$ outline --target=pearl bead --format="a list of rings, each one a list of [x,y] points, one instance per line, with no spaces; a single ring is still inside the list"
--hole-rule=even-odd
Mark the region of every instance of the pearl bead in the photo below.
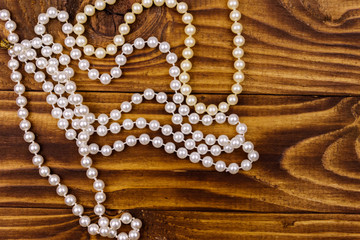
[[[195,110],[198,114],[202,114],[206,111],[206,107],[205,104],[201,103],[197,103],[195,106]]]
[[[97,10],[101,10],[100,11],[105,9],[106,5],[107,4],[103,1],[105,0],[96,0],[94,6]]]
[[[71,48],[72,47],[76,44],[76,41],[74,37],[70,36],[66,37],[64,42],[66,46]]]
[[[160,52],[165,53],[169,52],[170,48],[170,44],[167,42],[162,42],[161,44],[160,42],[159,48]]]
[[[58,184],[59,184],[60,180],[60,177],[58,175],[54,174],[53,174],[51,175],[50,175],[48,180],[50,185],[54,186]]]
[[[79,47],[84,47],[87,43],[87,38],[83,36],[78,36],[76,39],[76,45],[81,46]]]
[[[115,67],[111,69],[110,73],[113,79],[114,78],[120,78],[122,74],[122,72],[120,68],[116,67]]]
[[[116,0],[105,0],[106,3],[110,5],[112,5],[116,3]]]
[[[122,47],[122,50],[124,54],[129,55],[133,52],[133,48],[131,44],[126,43],[126,45],[125,43]]]
[[[122,214],[120,218],[121,222],[125,224],[130,224],[132,220],[132,215],[129,213],[126,212]]]
[[[208,126],[210,126],[213,122],[213,118],[209,115],[204,115],[202,119],[202,121],[203,125]]]
[[[93,46],[91,45],[86,45],[85,47],[84,45],[83,51],[85,55],[89,56],[93,55],[95,50]]]
[[[196,30],[195,26],[194,26],[190,24],[188,24],[185,28],[185,34],[186,34],[190,36],[194,35],[196,32]]]
[[[242,161],[241,163],[241,167],[244,171],[248,171],[252,168],[252,164],[251,161],[250,161],[246,159]]]
[[[64,200],[65,204],[68,206],[73,206],[76,202],[76,197],[73,195],[70,194],[66,196]]]
[[[131,230],[129,233],[129,240],[138,240],[140,237],[140,233],[139,232],[135,230]]]
[[[212,134],[208,134],[207,136],[206,134],[205,141],[207,145],[211,145],[215,144],[216,141],[216,137]]]
[[[202,155],[206,154],[208,152],[208,148],[206,144],[199,144],[197,148],[198,153]]]
[[[115,59],[115,62],[120,66],[122,66],[126,64],[127,60],[127,58],[122,54],[118,55],[117,55]]]
[[[259,158],[259,153],[257,151],[253,150],[252,151],[248,153],[248,159],[253,162],[258,160]]]
[[[85,23],[87,21],[87,17],[85,13],[78,13],[75,18],[76,18],[76,21],[81,24]]]
[[[135,39],[134,44],[135,48],[138,49],[143,49],[145,47],[145,43],[144,39],[140,38],[136,38],[138,39]]]
[[[228,168],[228,171],[232,174],[237,174],[239,172],[239,168],[238,164],[234,163],[231,163]]]
[[[126,119],[122,122],[124,123],[122,124],[124,129],[127,130],[131,130],[133,128],[134,124],[134,122],[130,119]]]
[[[165,144],[164,148],[166,153],[171,154],[175,152],[176,148],[175,144],[171,142],[169,142]]]
[[[173,95],[173,99],[174,103],[179,104],[181,104],[184,100],[184,96],[182,94],[178,93],[177,93]]]
[[[153,0],[142,0],[142,4],[144,7],[149,8],[152,6],[153,2]]]
[[[69,16],[69,14],[65,11],[60,11],[57,17],[60,22],[66,22],[68,20]]]
[[[209,156],[207,156],[203,158],[202,162],[203,166],[208,168],[212,166],[213,162],[213,159]]]
[[[103,48],[100,47],[96,49],[95,52],[95,56],[100,59],[104,58],[106,55],[106,50]]]
[[[32,159],[32,163],[36,166],[41,166],[43,164],[44,160],[42,156],[40,155],[35,155]],[[32,142],[34,140],[33,138]]]
[[[254,145],[249,141],[246,142],[242,144],[244,145],[242,147],[244,152],[249,153],[254,149]]]
[[[141,129],[145,128],[147,123],[145,118],[138,118],[135,123],[137,128]]]
[[[227,8],[233,9],[238,8],[239,4],[238,0],[228,0],[227,6],[229,7]]]
[[[197,130],[197,131],[194,132],[192,136],[193,139],[197,142],[201,141],[203,138],[203,133],[202,132]]]
[[[226,146],[229,142],[229,140],[227,136],[225,135],[221,135],[217,138],[219,139],[217,140],[220,146]]]
[[[90,225],[91,221],[91,219],[87,216],[81,216],[79,220],[79,224],[83,227],[88,227]]]
[[[185,145],[186,149],[191,150],[195,148],[196,144],[194,140],[192,139],[188,139],[185,141]]]
[[[188,5],[184,2],[181,2],[177,4],[177,10],[180,14],[184,14],[188,9]]]
[[[142,221],[139,219],[133,219],[131,223],[131,227],[134,229],[140,229],[142,226]]]
[[[194,38],[190,36],[185,39],[184,44],[188,47],[193,47],[194,46],[196,42]]]
[[[233,42],[235,46],[240,47],[238,46],[243,46],[245,44],[245,40],[243,36],[239,35],[238,35],[234,37]]]
[[[147,43],[150,48],[154,48],[158,46],[158,39],[155,37],[150,37],[147,42]]]
[[[230,19],[233,21],[239,21],[241,18],[241,13],[237,10],[233,10],[230,14]]]
[[[172,122],[176,125],[178,125],[182,123],[183,119],[183,117],[179,114],[174,114],[172,117]]]
[[[54,7],[49,7],[47,10],[47,15],[51,18],[56,18],[58,14],[57,9]]]
[[[170,84],[170,88],[175,91],[177,91],[182,87],[180,81],[176,80],[172,80]]]
[[[10,33],[7,38],[8,41],[12,44],[14,44],[18,42],[19,40],[19,36],[15,33]],[[41,32],[40,34],[44,33],[41,31],[40,31]],[[45,31],[45,26],[43,30]]]
[[[180,132],[176,132],[175,134],[174,132],[173,139],[176,143],[179,143],[183,141],[184,139],[184,134]]]
[[[221,172],[225,171],[226,167],[226,166],[225,162],[221,161],[217,161],[215,165],[215,169],[219,172]]]
[[[241,134],[245,134],[247,131],[247,126],[245,124],[241,123],[240,123],[236,126],[236,129],[237,133]]]
[[[161,130],[161,131],[163,135],[167,136],[171,135],[173,130],[171,126],[169,125],[164,125]]]
[[[77,204],[73,206],[72,211],[75,216],[81,216],[79,215],[83,214],[84,210],[83,206],[79,204]]]
[[[123,23],[122,25],[121,23],[118,29],[120,33],[120,34],[125,35],[126,35],[130,32],[130,28],[128,24],[127,23]]]
[[[197,163],[199,162],[201,158],[199,153],[195,152],[192,152],[189,157],[190,161],[193,163]]]
[[[166,59],[169,64],[174,64],[178,61],[176,60],[178,59],[176,54],[174,53],[168,53]]]
[[[233,33],[237,34],[241,34],[241,33],[243,29],[243,28],[242,24],[241,24],[237,22],[236,22],[232,24],[231,29]]]
[[[194,113],[190,114],[189,118],[189,122],[192,124],[197,124],[200,120],[200,118],[198,114]]]
[[[88,227],[88,231],[90,235],[97,235],[99,230],[99,226],[96,224],[90,224]]]
[[[114,44],[117,46],[122,46],[125,42],[125,40],[123,36],[121,35],[116,35],[113,40]]]
[[[95,190],[100,191],[104,189],[105,185],[105,183],[101,180],[98,179],[94,181],[93,186]]]
[[[150,140],[150,136],[147,134],[142,134],[141,136],[140,134],[139,141],[142,145],[146,145],[149,144]]]
[[[221,147],[217,145],[213,145],[210,149],[211,154],[214,156],[219,156],[221,153]]]
[[[5,21],[9,20],[10,18],[10,12],[7,10],[6,9],[2,9],[0,12],[0,20]]]
[[[147,100],[151,100],[155,97],[155,93],[154,90],[150,89],[146,89],[144,92],[144,98]]]
[[[187,149],[182,147],[183,148],[179,148],[177,152],[177,157],[181,159],[185,159],[188,155],[188,153]]]
[[[238,102],[238,97],[236,95],[232,94],[227,97],[227,101],[229,105],[236,105]]]
[[[124,150],[124,146],[125,147],[123,142],[121,141],[115,141],[113,147],[114,145],[114,150],[118,152],[120,152]]]
[[[190,106],[195,106],[197,102],[197,98],[193,95],[188,95],[186,99],[186,103]]]
[[[192,14],[188,13],[186,13],[182,16],[182,20],[185,24],[189,24],[193,21],[193,17]]]
[[[154,4],[157,6],[162,6],[165,2],[165,0],[154,0]]]
[[[156,101],[159,103],[165,103],[167,101],[167,97],[166,93],[162,92],[159,92],[156,96]]]
[[[173,102],[169,102],[165,104],[165,111],[169,113],[173,113],[176,109],[176,106]]]
[[[163,143],[163,139],[160,137],[154,137],[152,141],[152,145],[156,148],[158,148],[162,147]]]
[[[121,106],[121,110],[124,112],[130,112],[132,108],[132,107],[131,103],[130,103],[126,101],[122,103]]]
[[[122,233],[118,234],[117,240],[129,240],[128,235],[128,234],[124,232],[120,232]]]
[[[15,30],[17,26],[15,22],[11,20],[8,20],[5,24],[5,29],[6,29],[11,32],[12,31],[14,31]]]
[[[66,185],[58,185],[56,191],[56,193],[60,196],[64,196],[68,193],[68,189]]]
[[[119,229],[121,227],[121,223],[120,219],[116,218],[112,218],[114,219],[111,219],[110,223],[110,227],[115,230]]]
[[[95,7],[91,5],[86,5],[84,8],[84,13],[88,16],[93,16],[95,13]]]
[[[150,120],[149,126],[150,130],[155,131],[157,131],[160,127],[160,123],[156,120],[152,120],[151,122]]]
[[[143,6],[139,3],[135,3],[132,5],[132,9],[133,13],[137,14],[141,14],[143,10]]]
[[[99,78],[99,71],[96,69],[91,69],[90,71],[89,69],[88,76],[91,80],[95,80]]]
[[[101,75],[100,78],[100,82],[105,85],[110,84],[111,80],[111,76],[107,73],[105,73]]]
[[[50,169],[46,166],[41,167],[39,169],[39,173],[41,177],[45,177],[49,176],[50,172]]]

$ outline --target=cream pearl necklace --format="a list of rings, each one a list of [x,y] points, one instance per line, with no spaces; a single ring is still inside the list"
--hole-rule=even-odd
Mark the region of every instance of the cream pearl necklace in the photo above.
[[[232,32],[236,35],[233,40],[235,47],[233,51],[233,55],[236,59],[234,66],[237,71],[232,75],[235,82],[231,88],[232,93],[227,98],[227,102],[222,102],[218,105],[214,104],[206,105],[198,101],[196,95],[191,95],[192,89],[189,84],[190,76],[188,73],[192,68],[192,64],[190,60],[194,54],[192,48],[196,42],[193,36],[196,32],[196,27],[192,24],[193,18],[192,14],[187,12],[189,6],[184,2],[179,3],[175,0],[146,0],[142,0],[142,4],[136,2],[132,6],[132,11],[125,14],[124,18],[125,23],[120,24],[118,29],[120,34],[115,36],[112,44],[107,45],[105,49],[101,47],[96,48],[87,43],[87,38],[82,35],[85,31],[84,23],[86,23],[88,17],[93,16],[97,10],[102,11],[108,4],[113,5],[117,0],[96,0],[94,5],[89,4],[84,7],[84,12],[76,14],[76,19],[77,23],[73,26],[69,23],[65,24],[63,29],[64,33],[69,34],[73,32],[77,35],[76,39],[72,37],[64,43],[69,47],[76,45],[83,48],[84,54],[89,56],[94,55],[98,58],[104,58],[107,54],[112,55],[116,55],[118,47],[122,46],[122,50],[125,54],[133,52],[129,44],[125,44],[125,35],[129,34],[130,30],[130,25],[136,21],[136,15],[141,14],[144,8],[150,8],[152,5],[159,6],[165,5],[170,8],[176,8],[177,12],[183,15],[182,18],[183,23],[187,24],[184,29],[185,33],[188,37],[183,41],[186,47],[182,52],[184,59],[180,64],[181,74],[178,68],[173,67],[170,71],[171,77],[179,76],[180,83],[177,83],[181,87],[171,88],[175,91],[180,91],[186,98],[187,105],[195,107],[195,111],[200,114],[207,113],[213,116],[218,112],[226,113],[231,105],[235,105],[239,102],[237,95],[242,92],[242,87],[240,84],[244,79],[244,75],[241,70],[245,67],[244,61],[240,59],[244,53],[241,47],[245,42],[245,38],[241,35],[242,29],[242,25],[238,22],[241,17],[241,13],[236,9],[239,5],[238,0],[228,1],[228,6],[232,11],[229,16],[233,23],[231,27]],[[103,79],[99,78],[98,72],[94,71],[88,75],[93,80],[99,79],[104,84],[109,84],[112,78],[110,75],[103,75]],[[164,44],[159,46],[162,52],[168,52],[169,44]],[[119,63],[119,68],[122,66]]]
[[[143,145],[150,144],[156,148],[163,148],[169,154],[175,153],[180,159],[189,158],[192,163],[201,163],[205,167],[215,166],[216,171],[236,174],[241,169],[250,170],[253,162],[258,160],[259,156],[252,143],[245,140],[246,125],[239,122],[239,118],[236,114],[226,115],[220,111],[213,115],[208,114],[200,117],[198,113],[191,113],[190,107],[184,103],[186,97],[181,92],[177,92],[181,87],[180,81],[176,78],[180,75],[180,69],[176,66],[177,56],[170,51],[170,44],[166,42],[160,43],[154,36],[145,41],[139,37],[132,43],[123,43],[122,52],[114,59],[119,67],[112,68],[109,74],[99,76],[98,70],[90,68],[90,64],[86,59],[81,59],[82,53],[79,49],[75,48],[74,40],[69,30],[68,13],[51,7],[46,12],[39,15],[37,24],[34,29],[39,36],[30,40],[24,40],[19,43],[19,38],[15,31],[16,23],[10,19],[10,13],[6,10],[0,10],[0,20],[6,21],[5,27],[9,32],[8,41],[0,41],[0,47],[9,48],[8,53],[11,58],[8,63],[8,67],[12,70],[11,80],[15,82],[14,92],[18,95],[16,103],[19,107],[18,116],[22,119],[19,126],[25,132],[24,140],[29,143],[29,150],[34,156],[31,162],[39,168],[39,174],[43,177],[47,177],[50,184],[56,187],[57,195],[64,197],[65,204],[72,207],[73,214],[78,216],[80,225],[88,229],[89,234],[104,236],[121,240],[132,240],[140,238],[141,220],[132,217],[130,213],[124,212],[120,218],[114,218],[110,220],[104,216],[106,210],[103,204],[107,198],[104,192],[105,184],[98,176],[98,170],[92,166],[91,155],[100,153],[105,156],[110,156],[113,151],[120,152],[139,143]],[[43,91],[49,93],[45,100],[52,106],[51,115],[58,120],[57,126],[65,131],[65,137],[70,140],[75,140],[81,157],[81,165],[86,169],[86,176],[93,180],[93,187],[95,191],[95,201],[94,212],[99,218],[97,223],[92,223],[89,217],[85,215],[83,206],[76,201],[76,197],[69,193],[69,188],[60,182],[60,177],[50,171],[49,167],[45,166],[43,157],[39,154],[40,148],[39,144],[35,142],[35,134],[30,131],[31,124],[27,119],[29,113],[26,108],[27,100],[23,95],[26,87],[21,83],[22,75],[18,70],[21,61],[27,74],[34,74],[34,80],[42,84]],[[99,79],[104,84],[109,84],[112,79],[121,77],[121,66],[126,64],[126,55],[130,55],[135,49],[142,49],[146,45],[153,48],[158,47],[160,51],[166,55],[167,62],[171,65],[169,73],[174,79],[169,86],[176,92],[170,100],[165,92],[156,93],[151,89],[147,89],[142,93],[136,93],[127,101],[121,103],[119,109],[114,109],[108,114],[102,113],[96,117],[83,102],[82,94],[76,93],[76,83],[70,79],[74,77],[75,72],[68,64],[73,60],[78,61],[79,70],[87,70],[90,79]],[[149,121],[141,117],[135,120],[127,119],[122,119],[122,114],[130,112],[134,106],[153,99],[157,102],[163,104],[166,112],[172,114],[172,123],[179,126],[180,131],[174,131],[172,125],[162,125],[156,120]],[[142,134],[138,137],[131,135],[122,140],[115,141],[112,146],[108,145],[100,146],[95,143],[90,143],[90,137],[94,134],[105,137],[108,133],[117,134],[123,129],[130,130],[135,127],[141,129],[148,127],[151,131],[158,132],[165,136],[171,136],[173,141],[165,142],[161,136],[151,137],[147,134]],[[202,131],[194,130],[192,125],[199,123],[209,127],[214,121],[219,124],[228,123],[236,127],[237,135],[230,139],[225,134],[216,137],[212,134],[205,135]],[[68,32],[64,45],[70,48],[70,55],[65,54],[62,45],[53,41],[53,35],[46,33],[45,26],[51,19],[57,19],[63,23],[62,30]],[[242,160],[240,167],[236,162],[226,166],[225,162],[220,160],[215,162],[211,156],[219,156],[222,152],[230,153],[241,147],[248,155],[248,159]],[[121,224],[130,224],[132,229],[129,233],[120,232]],[[238,6],[237,0],[230,0],[227,5],[232,9]],[[101,8],[106,2],[96,1],[97,9]],[[142,1],[143,6],[152,6],[152,1]],[[153,4],[161,6],[165,1],[156,0]],[[132,11],[139,9],[139,5],[135,4]],[[183,147],[177,148],[175,143],[183,144]],[[173,4],[173,1],[166,1],[167,5]],[[34,49],[40,49],[40,56]],[[182,5],[175,2],[178,8]],[[108,4],[116,1],[107,1]],[[64,70],[59,70],[61,65]]]

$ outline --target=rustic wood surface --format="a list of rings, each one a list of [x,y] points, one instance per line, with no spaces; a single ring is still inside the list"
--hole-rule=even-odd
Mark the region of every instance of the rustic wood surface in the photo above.
[[[360,239],[360,143],[359,139],[360,91],[360,1],[354,0],[239,0],[246,41],[244,59],[246,63],[244,89],[239,105],[232,108],[250,128],[246,138],[254,142],[262,157],[250,171],[234,175],[215,172],[148,146],[138,146],[106,158],[99,156],[94,157],[96,167],[100,168],[100,177],[106,181],[108,216],[117,216],[121,209],[126,209],[143,220],[142,239],[166,240],[189,239]],[[46,180],[40,177],[31,162],[31,157],[18,126],[19,120],[16,116],[15,96],[6,64],[9,58],[5,50],[0,52],[0,239],[102,239],[88,236],[87,231],[79,226],[77,220]],[[232,37],[225,0],[185,0],[195,17],[194,24],[197,28],[191,84],[196,94],[205,102],[219,102],[225,100],[232,82]],[[85,178],[85,171],[80,165],[75,144],[65,139],[63,132],[58,129],[38,83],[26,76],[24,81],[28,90],[30,118],[49,166],[62,177],[89,212],[94,203],[91,181]],[[146,49],[133,53],[124,69],[124,77],[112,82],[110,87],[88,80],[85,73],[78,71],[75,79],[90,109],[95,113],[108,112],[130,97],[132,92],[139,92],[150,86],[157,91],[169,91],[168,67],[162,54],[155,50]],[[132,33],[126,37],[127,41],[154,35],[169,42],[177,54],[182,52],[184,35],[180,16],[172,9],[153,7],[142,14],[132,26]],[[68,10],[72,23],[76,14],[90,1],[62,0],[0,0],[0,9],[8,8],[17,24],[20,38],[34,38],[33,28],[37,15],[52,6]],[[137,0],[119,0],[116,4],[97,14],[88,22],[86,35],[94,45],[100,46],[110,42],[125,14]],[[171,120],[160,105],[150,101],[135,108],[127,117],[134,119],[141,115],[167,123]],[[104,60],[89,58],[92,64],[103,71],[109,70],[114,64],[113,58],[109,57]],[[211,129],[217,134],[234,134],[233,127],[216,125]],[[64,38],[59,29],[60,24],[54,22],[49,29],[59,42]],[[240,151],[225,156],[226,162],[240,162],[244,156]],[[94,141],[105,143],[116,138],[110,135],[106,140],[94,137]],[[0,35],[5,36],[4,24],[0,23]],[[135,135],[148,131],[134,130]]]

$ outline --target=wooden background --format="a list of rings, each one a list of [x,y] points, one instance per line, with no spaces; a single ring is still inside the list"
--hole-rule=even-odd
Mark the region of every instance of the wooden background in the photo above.
[[[207,169],[148,146],[139,146],[113,155],[109,158],[95,157],[95,164],[100,170],[100,178],[106,181],[108,215],[117,216],[120,209],[126,209],[143,220],[142,239],[156,240],[197,239],[360,239],[360,152],[359,131],[360,97],[360,0],[239,0],[246,41],[244,59],[246,63],[244,89],[239,105],[232,108],[231,112],[238,113],[249,128],[247,138],[255,143],[261,157],[252,170],[234,176]],[[15,94],[6,64],[9,58],[6,52],[2,50],[0,56],[0,239],[101,239],[88,236],[87,231],[78,225],[78,220],[63,203],[63,198],[56,196],[54,187],[49,186],[47,180],[40,177],[31,162],[31,157],[18,126],[19,120],[16,116]],[[205,102],[219,102],[225,99],[232,83],[232,37],[225,0],[185,0],[195,17],[194,24],[198,28],[191,84],[196,94]],[[74,142],[66,141],[62,131],[58,130],[39,84],[27,76],[24,82],[31,91],[26,94],[30,101],[31,120],[49,166],[60,175],[89,211],[94,202],[91,181],[86,179]],[[97,113],[104,108],[108,112],[130,97],[132,92],[139,92],[150,86],[157,91],[170,92],[168,70],[164,55],[155,50],[146,49],[133,53],[124,69],[124,77],[113,81],[110,87],[88,80],[86,74],[79,72],[75,80],[91,110]],[[154,7],[145,11],[132,26],[132,33],[125,38],[130,42],[139,37],[147,38],[153,35],[169,42],[178,55],[183,49],[184,34],[180,16],[172,9]],[[69,11],[72,23],[75,16],[90,1],[64,0],[0,0],[0,8],[8,8],[17,24],[20,38],[34,38],[33,28],[37,15],[52,6]],[[86,26],[89,42],[100,47],[110,42],[125,14],[137,0],[121,0],[93,17]],[[171,117],[165,114],[162,106],[151,101],[135,107],[133,112],[125,116],[134,119],[140,115],[167,123]],[[91,62],[102,71],[108,71],[114,64],[113,58],[108,57],[103,62],[90,57]],[[240,162],[244,156],[240,151],[224,156],[227,162]],[[53,23],[50,28],[57,41],[63,40],[58,23]],[[215,126],[213,132],[234,134],[234,130],[228,126]],[[0,35],[5,36],[4,23],[0,24]],[[135,129],[135,136],[141,132]]]

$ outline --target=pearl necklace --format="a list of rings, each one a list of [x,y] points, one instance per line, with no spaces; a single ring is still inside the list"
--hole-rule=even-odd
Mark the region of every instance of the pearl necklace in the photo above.
[[[0,47],[7,48],[10,58],[8,66],[12,72],[10,78],[16,83],[14,90],[18,96],[15,103],[19,106],[18,115],[22,120],[19,125],[24,132],[24,139],[29,145],[29,151],[34,155],[32,163],[39,168],[39,175],[46,177],[51,185],[56,186],[57,195],[64,197],[65,204],[72,207],[73,214],[79,217],[79,224],[88,229],[89,234],[105,236],[122,240],[135,240],[140,238],[141,220],[133,217],[126,211],[119,218],[108,219],[104,215],[106,210],[103,204],[106,199],[105,184],[98,176],[98,170],[92,166],[92,160],[90,156],[100,153],[104,156],[110,156],[113,151],[120,152],[139,143],[143,145],[151,144],[156,148],[163,148],[169,154],[175,153],[180,159],[189,158],[192,163],[201,163],[205,167],[215,166],[216,171],[236,174],[241,169],[247,171],[251,169],[253,162],[258,160],[259,155],[251,141],[245,141],[246,125],[240,122],[237,114],[225,115],[229,105],[237,104],[237,100],[228,104],[218,108],[214,104],[207,106],[189,100],[191,91],[183,91],[189,78],[187,72],[191,68],[186,68],[181,62],[182,74],[176,64],[178,56],[170,51],[170,44],[166,42],[159,43],[156,37],[151,37],[146,41],[141,38],[136,39],[132,44],[126,43],[122,36],[127,34],[126,25],[135,21],[135,14],[141,14],[143,7],[161,6],[165,3],[170,8],[176,7],[178,12],[184,14],[183,21],[188,24],[186,32],[189,36],[185,41],[187,48],[182,52],[188,64],[193,54],[191,48],[196,43],[192,36],[195,32],[195,28],[191,23],[192,17],[187,11],[187,5],[173,0],[143,0],[142,4],[134,3],[131,13],[125,15],[126,24],[119,27],[121,35],[114,38],[115,47],[111,45],[106,46],[106,53],[112,55],[116,54],[117,47],[122,45],[122,53],[114,58],[118,66],[111,69],[110,74],[105,73],[100,76],[98,69],[90,69],[90,62],[81,58],[82,52],[74,46],[82,47],[85,55],[94,54],[98,57],[105,57],[105,52],[101,49],[90,51],[93,47],[86,44],[87,40],[82,35],[84,29],[78,24],[86,22],[86,16],[93,16],[96,10],[103,10],[107,4],[114,4],[117,0],[96,0],[95,6],[87,5],[84,11],[76,16],[78,23],[73,27],[68,21],[69,13],[50,7],[47,12],[40,14],[34,30],[41,38],[37,37],[19,42],[19,38],[15,31],[17,24],[12,21],[8,10],[0,10],[0,20],[6,21],[5,28],[9,31],[8,40],[1,40]],[[21,83],[22,75],[18,70],[20,62],[24,63],[24,69],[29,74],[34,74],[34,80],[42,84],[43,91],[49,93],[45,101],[52,106],[51,115],[58,120],[57,126],[64,131],[67,139],[76,141],[81,159],[81,165],[86,169],[86,176],[94,181],[92,187],[96,190],[94,212],[99,218],[98,223],[92,223],[89,217],[83,214],[84,208],[69,191],[68,187],[60,182],[60,177],[50,171],[50,168],[44,165],[44,158],[39,154],[40,146],[35,141],[35,134],[30,131],[31,124],[27,119],[29,113],[26,108],[27,100],[23,95],[26,87]],[[70,80],[76,73],[69,65],[72,60],[76,60],[80,70],[87,71],[90,79],[94,80],[99,79],[101,83],[108,84],[114,79],[122,77],[121,66],[126,65],[126,55],[130,55],[136,49],[142,49],[146,45],[151,48],[159,47],[160,51],[166,55],[167,62],[171,65],[169,73],[174,79],[169,85],[175,92],[171,101],[165,92],[156,93],[150,88],[141,93],[132,94],[131,100],[121,103],[120,109],[113,109],[109,115],[102,113],[96,117],[83,102],[82,94],[76,93],[76,83]],[[174,132],[172,125],[162,125],[156,120],[148,121],[141,117],[135,120],[125,119],[119,123],[123,113],[131,112],[133,105],[141,104],[144,100],[154,100],[164,105],[165,111],[172,114],[172,123],[180,126],[180,131]],[[124,141],[116,140],[112,146],[108,145],[100,146],[90,142],[91,135],[105,136],[109,133],[118,134],[122,129],[130,130],[135,127],[142,129],[148,126],[151,131],[157,131],[166,136],[172,136],[174,142],[165,142],[159,135],[151,139],[148,134],[142,134],[138,137],[129,134]],[[231,30],[237,34],[234,40],[236,47],[232,55],[238,59],[235,63],[235,68],[239,62],[244,66],[240,59],[244,52],[238,47],[245,42],[240,35],[242,26],[237,23],[241,15],[236,9],[239,4],[237,0],[228,0],[228,6],[232,11],[229,17],[235,21]],[[200,130],[193,131],[192,125],[200,123],[208,127],[214,122],[221,124],[227,122],[236,128],[237,135],[230,139],[225,135],[221,135],[217,138],[212,134],[205,135]],[[70,56],[64,53],[62,45],[53,41],[53,35],[46,33],[45,24],[56,18],[63,23],[62,30],[67,36],[64,43],[70,50]],[[232,163],[228,166],[221,160],[215,162],[210,155],[219,156],[222,152],[230,153],[239,148],[248,154],[248,159],[243,160],[240,166],[236,163]],[[121,224],[130,224],[132,229],[129,233],[119,232]],[[190,106],[195,106],[196,113],[190,113]],[[177,148],[175,143],[182,143],[184,147]],[[237,83],[243,80],[243,75],[237,79]],[[78,35],[76,39],[69,34],[74,33]],[[199,114],[205,113],[205,108],[208,112],[201,118]],[[34,50],[40,48],[41,56]],[[59,70],[60,65],[64,67],[63,71]],[[184,82],[184,75],[188,76]],[[189,134],[190,138],[184,139]],[[96,130],[94,124],[98,124]],[[188,123],[184,122],[187,117]]]

